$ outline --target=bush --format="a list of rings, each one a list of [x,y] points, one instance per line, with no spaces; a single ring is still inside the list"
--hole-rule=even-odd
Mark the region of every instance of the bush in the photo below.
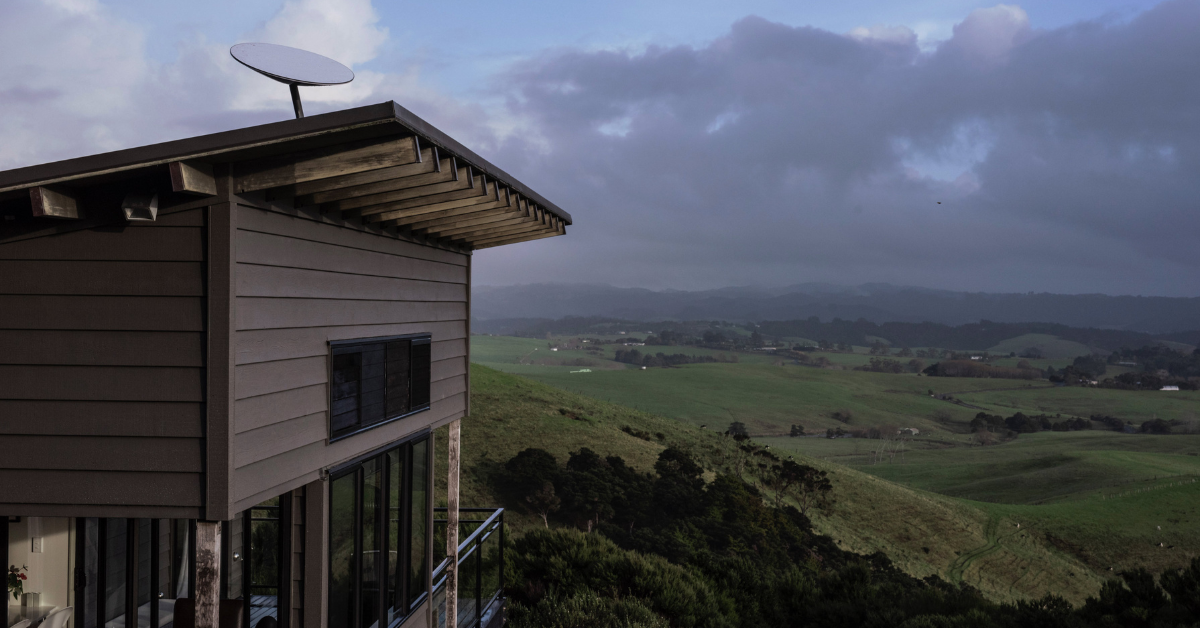
[[[656,614],[636,598],[618,599],[604,598],[591,591],[585,591],[567,598],[559,595],[546,596],[530,608],[516,601],[510,607],[509,619],[513,628],[669,628],[670,624],[666,619]]]
[[[572,598],[589,593],[614,600],[634,598],[644,607],[662,616],[671,618],[670,625],[681,628],[723,628],[734,625],[724,594],[711,588],[704,578],[692,568],[672,564],[662,557],[625,550],[603,536],[564,529],[560,530],[535,530],[515,541],[506,561],[509,570],[505,580],[513,584],[510,593],[514,602],[535,608],[543,599]],[[552,600],[544,608],[547,612],[556,606]],[[513,625],[541,626],[554,624],[517,624]],[[726,601],[724,609],[718,600]],[[631,614],[638,611],[626,609]]]

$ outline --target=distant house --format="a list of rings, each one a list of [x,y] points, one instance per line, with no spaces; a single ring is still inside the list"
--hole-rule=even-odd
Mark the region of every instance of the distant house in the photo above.
[[[903,428],[898,430],[898,434],[902,435],[913,436],[917,436],[920,432],[918,428]]]
[[[980,356],[971,356],[970,359],[974,361],[977,361],[982,359],[982,357]]]
[[[1166,385],[1168,386],[1164,386],[1159,390],[1164,391],[1178,391],[1180,390],[1179,386],[1175,385]]]
[[[1137,366],[1137,362],[1123,361],[1117,363],[1120,366]]]
[[[556,347],[552,348],[551,347],[551,351],[557,352],[559,349]]]

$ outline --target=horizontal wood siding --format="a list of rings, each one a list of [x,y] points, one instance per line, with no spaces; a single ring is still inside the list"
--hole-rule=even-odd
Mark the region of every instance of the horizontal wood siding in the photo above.
[[[0,506],[12,514],[198,517],[203,497],[204,296],[204,209],[162,213],[157,221],[121,228],[111,227],[63,232],[0,244],[0,452]]]
[[[463,415],[466,409],[469,275],[468,255],[294,215],[243,206],[237,209],[235,340],[236,355],[232,499],[236,510],[318,479],[320,471],[435,423]],[[328,354],[331,341],[426,332],[433,335],[432,409],[333,443],[328,443]]]

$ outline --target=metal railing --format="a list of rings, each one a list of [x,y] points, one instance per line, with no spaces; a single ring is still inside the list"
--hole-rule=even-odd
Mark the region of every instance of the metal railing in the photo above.
[[[503,609],[504,559],[503,554],[505,539],[502,508],[460,508],[459,535],[462,540],[458,547],[458,585],[457,604],[458,628],[487,628]],[[446,572],[451,558],[445,557],[433,571],[433,604],[436,628],[446,628]],[[447,520],[434,518],[435,547],[445,547]],[[435,508],[435,513],[447,513],[447,508]]]

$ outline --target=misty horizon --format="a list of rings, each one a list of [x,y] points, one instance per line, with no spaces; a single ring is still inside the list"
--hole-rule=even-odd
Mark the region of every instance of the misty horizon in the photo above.
[[[552,281],[548,282],[521,282],[488,284],[474,283],[472,289],[496,289],[517,288],[535,286],[561,286],[610,288],[628,290],[642,290],[661,293],[675,292],[694,293],[746,290],[787,293],[808,287],[822,287],[845,290],[875,287],[906,290],[985,295],[1046,295],[1184,299],[1200,298],[1200,294],[1186,295],[1111,293],[1094,291],[1084,292],[1032,290],[999,291],[979,290],[959,290],[954,288],[899,284],[883,281],[876,281],[857,283],[805,282],[789,284],[734,284],[712,287],[680,288],[579,281]]]

